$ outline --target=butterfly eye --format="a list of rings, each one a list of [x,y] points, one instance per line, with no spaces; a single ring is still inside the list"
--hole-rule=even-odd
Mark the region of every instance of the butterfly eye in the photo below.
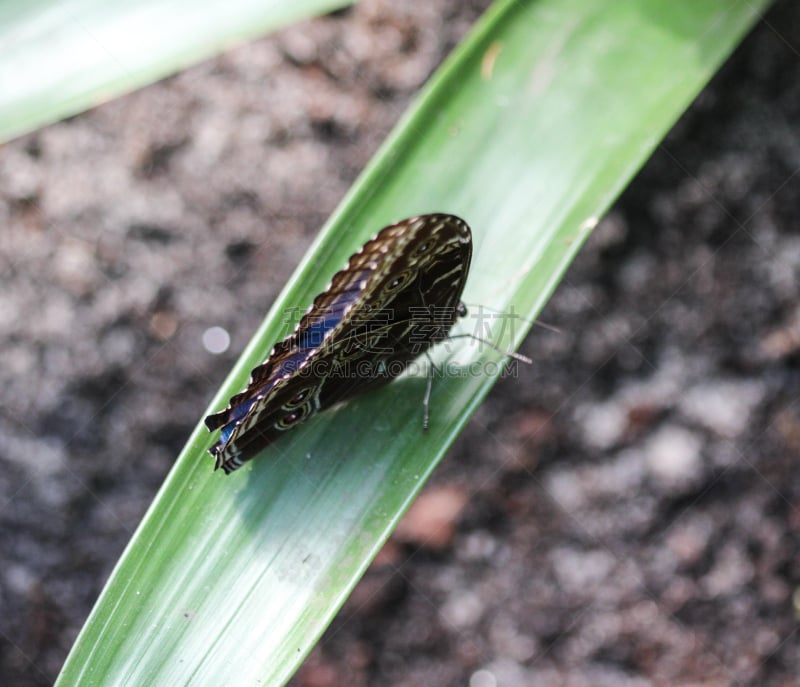
[[[422,244],[418,247],[417,248],[415,252],[417,254],[421,254],[427,251],[430,245],[428,242]]]

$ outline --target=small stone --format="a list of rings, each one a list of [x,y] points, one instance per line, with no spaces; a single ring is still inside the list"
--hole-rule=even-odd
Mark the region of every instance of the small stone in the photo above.
[[[645,448],[646,461],[651,473],[658,481],[668,485],[679,485],[692,480],[699,476],[702,467],[701,456],[702,441],[697,435],[677,425],[669,425],[662,428],[650,439]]]
[[[484,611],[484,603],[478,595],[470,591],[461,591],[451,595],[441,608],[441,614],[447,623],[457,629],[463,629],[475,625],[480,619]]]
[[[689,418],[700,423],[720,436],[728,438],[736,437],[747,428],[751,413],[765,395],[765,388],[761,383],[750,381],[730,381],[718,380],[691,388],[685,395],[680,404],[681,411]]]
[[[469,682],[469,687],[497,687],[498,684],[497,679],[491,671],[485,669],[476,670],[470,677]]]
[[[397,566],[402,559],[403,555],[402,547],[393,539],[389,539],[380,550],[371,564],[371,568],[379,568]]]
[[[681,522],[669,533],[666,544],[682,565],[691,565],[697,562],[705,553],[714,530],[712,524],[709,520],[694,518],[685,523]]]
[[[428,490],[418,497],[397,527],[394,534],[395,538],[403,542],[435,549],[441,549],[450,545],[456,530],[457,520],[467,502],[467,496],[463,490],[457,487],[447,486]]]
[[[501,616],[493,621],[490,630],[491,641],[497,655],[507,657],[515,661],[524,662],[533,657],[539,647],[535,639],[520,632],[510,617]]]
[[[612,554],[604,550],[596,549],[586,551],[572,548],[559,547],[550,554],[550,560],[560,587],[566,592],[578,594],[585,593],[593,587],[602,582],[609,575],[616,565],[616,561]]]
[[[38,582],[37,578],[28,567],[17,564],[10,564],[6,566],[5,575],[5,581],[8,589],[16,595],[22,597],[27,596],[36,586]]]
[[[177,320],[173,314],[165,311],[158,311],[153,314],[150,319],[148,324],[148,328],[151,334],[160,340],[165,341],[171,338],[177,330],[178,326]]]
[[[730,544],[724,548],[718,557],[713,568],[709,572],[701,581],[702,586],[710,598],[733,594],[749,583],[754,574],[753,564],[742,550]]]
[[[579,408],[577,412],[578,420],[582,430],[584,440],[589,446],[600,449],[607,449],[617,444],[623,435],[628,425],[627,409],[621,403],[613,402],[608,402],[601,404]]]

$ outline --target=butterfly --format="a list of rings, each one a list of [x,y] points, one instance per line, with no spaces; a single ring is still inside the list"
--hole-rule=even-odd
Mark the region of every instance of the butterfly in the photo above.
[[[288,431],[323,410],[386,383],[401,374],[411,362],[446,337],[457,319],[467,313],[461,299],[471,260],[472,246],[471,230],[465,221],[451,214],[426,214],[405,219],[382,229],[357,252],[350,257],[344,269],[335,274],[329,287],[317,296],[292,333],[274,346],[267,360],[252,370],[247,388],[233,396],[225,409],[204,418],[209,431],[221,428],[219,440],[208,450],[215,459],[215,468],[230,474]]]

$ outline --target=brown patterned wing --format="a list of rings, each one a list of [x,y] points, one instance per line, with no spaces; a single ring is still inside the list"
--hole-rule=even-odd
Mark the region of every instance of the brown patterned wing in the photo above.
[[[208,430],[222,429],[219,441],[209,450],[226,474],[241,466],[288,430],[300,424],[319,411],[386,383],[401,373],[410,362],[446,336],[462,310],[460,301],[471,259],[471,234],[467,223],[453,215],[433,214],[413,217],[384,228],[349,259],[346,267],[335,275],[330,286],[318,296],[293,333],[274,347],[268,359],[252,371],[248,388],[232,397],[227,408],[206,418]]]

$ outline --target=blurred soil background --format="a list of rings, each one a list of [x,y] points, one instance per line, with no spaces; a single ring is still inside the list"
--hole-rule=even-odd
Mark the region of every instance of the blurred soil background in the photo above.
[[[797,685],[800,681],[798,623],[800,548],[800,373],[800,231],[800,5],[784,0],[774,6],[671,133],[591,237],[540,319],[560,330],[534,329],[522,350],[536,361],[496,387],[292,683],[296,686],[523,686]],[[195,423],[324,221],[425,81],[489,2],[365,2],[352,9],[298,25],[0,148],[0,561],[0,684],[29,687],[51,684],[105,580]],[[227,353],[212,356],[201,342],[211,326],[223,326],[233,337]]]

